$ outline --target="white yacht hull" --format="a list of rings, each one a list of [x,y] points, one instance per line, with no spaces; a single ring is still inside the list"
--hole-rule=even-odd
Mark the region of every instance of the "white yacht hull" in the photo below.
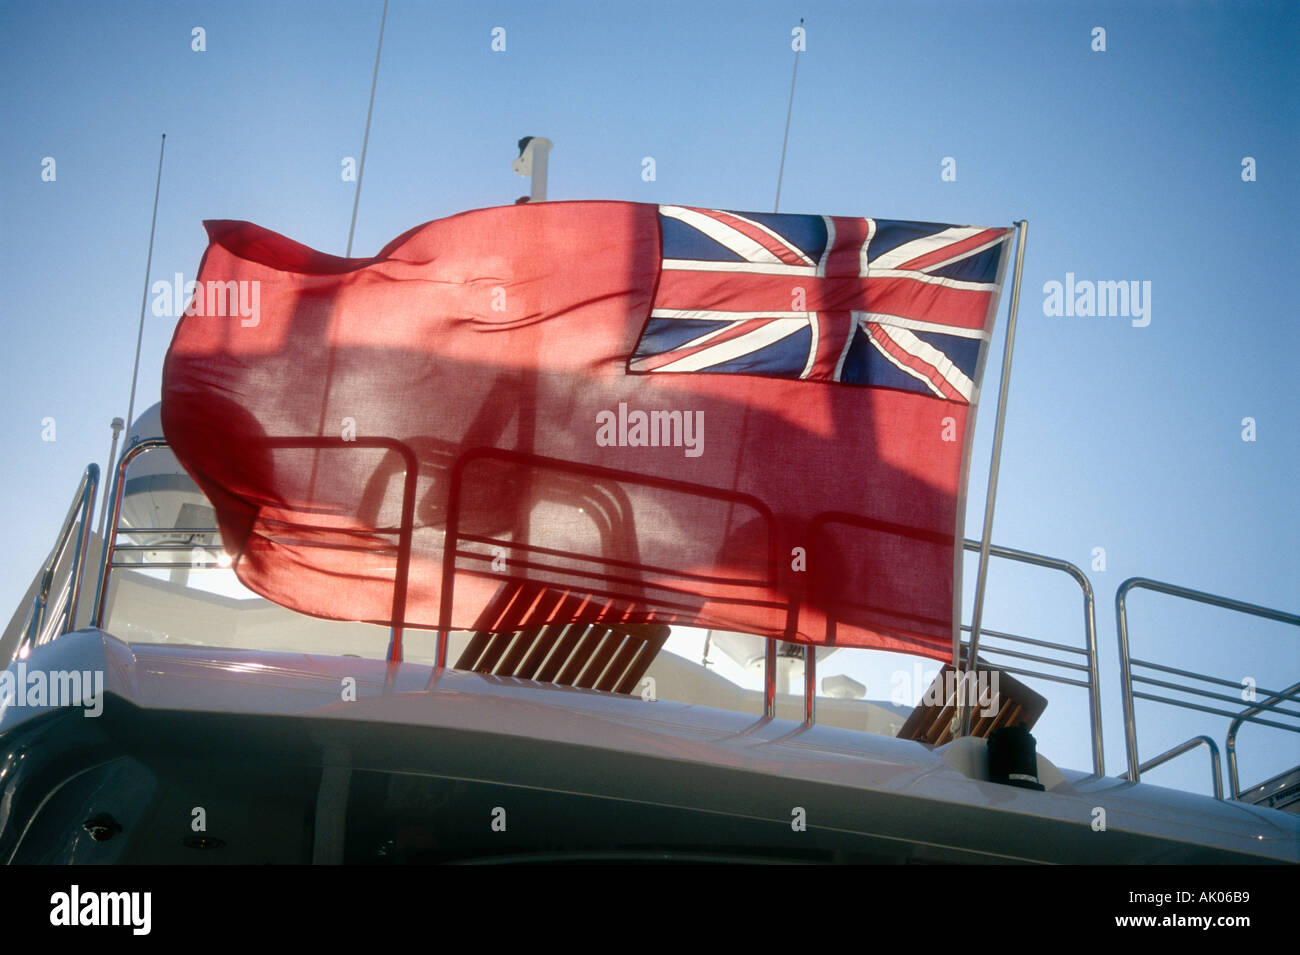
[[[1009,787],[980,778],[981,740],[936,749],[906,740],[663,701],[444,670],[430,687],[431,667],[342,657],[125,643],[90,628],[37,648],[25,662],[28,671],[99,671],[105,675],[101,714],[91,717],[83,706],[7,707],[0,719],[0,861],[22,863],[347,863],[649,860],[823,862],[1231,863],[1300,861],[1300,818],[1277,811],[1039,765],[1046,792]],[[355,702],[344,700],[350,679],[356,682]]]

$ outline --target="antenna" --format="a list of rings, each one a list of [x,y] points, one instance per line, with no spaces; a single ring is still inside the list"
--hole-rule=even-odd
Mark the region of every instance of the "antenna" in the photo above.
[[[367,116],[363,138],[363,148],[359,167],[353,208],[350,223],[345,256],[350,258],[355,226],[361,192],[372,113],[385,24],[388,0],[385,0],[381,20],[381,25],[372,80]]]
[[[381,24],[379,35],[363,140],[363,145],[345,254],[350,259],[364,172],[375,93],[387,12],[388,0],[385,0],[381,17]],[[325,395],[321,405],[321,414],[318,426],[318,434],[324,434],[325,419],[332,385],[334,366],[334,352],[331,348],[324,380]],[[309,497],[314,492],[315,482],[320,455],[319,449],[314,456],[308,492]]]
[[[146,307],[148,299],[150,273],[156,226],[156,219],[165,146],[165,133],[162,134],[153,208],[153,213],[142,297],[135,355],[126,426],[130,427],[133,420],[133,410],[138,378],[138,374]]]
[[[774,213],[779,212],[780,197],[790,124],[800,50],[797,47],[792,77],[792,81],[788,105],[787,114],[776,193],[776,197],[774,205]],[[803,27],[804,19],[800,18],[800,26]]]

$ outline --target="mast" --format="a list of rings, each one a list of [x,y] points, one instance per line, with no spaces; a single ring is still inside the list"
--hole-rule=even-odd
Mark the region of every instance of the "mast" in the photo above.
[[[519,175],[530,179],[530,195],[517,200],[517,203],[528,202],[544,202],[547,198],[548,156],[554,145],[552,141],[544,137],[525,136],[519,140],[519,156],[512,162],[512,169]]]

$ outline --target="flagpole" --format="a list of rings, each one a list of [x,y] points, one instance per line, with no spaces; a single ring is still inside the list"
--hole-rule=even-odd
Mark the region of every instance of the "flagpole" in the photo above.
[[[776,639],[767,638],[764,659],[764,717],[775,718],[775,710],[777,658]],[[796,48],[791,87],[788,101],[787,112],[774,206],[774,213],[779,212],[780,198],[796,82],[800,50]],[[810,678],[808,674],[815,665],[814,651],[811,645],[805,645],[805,706],[811,723],[813,702],[809,696],[810,689],[815,683],[815,677]],[[742,442],[748,428],[749,411],[746,407],[744,414],[741,436]],[[740,466],[739,457],[737,463],[737,474]],[[801,17],[800,26],[805,21]]]
[[[377,82],[377,76],[381,55],[388,0],[384,0],[384,5],[381,17],[381,24],[374,68],[372,76],[372,84],[363,139],[363,148],[358,171],[357,184],[355,192],[345,256],[350,258],[363,178],[374,99]]]
[[[800,51],[796,49],[796,55],[795,59],[788,105],[784,137],[774,207],[774,213],[779,212],[779,205],[784,166],[786,156],[794,93],[797,76],[797,69]],[[800,23],[801,27],[804,22],[802,17]]]
[[[991,536],[1000,466],[1000,461],[1018,312],[1024,255],[1027,238],[1027,220],[1015,222],[1017,229],[1017,245],[1009,313],[1007,336],[1003,359],[983,525],[980,546],[976,588],[972,618],[969,658],[969,670],[975,672],[986,585]],[[959,646],[954,648],[954,669],[957,677],[956,688],[959,719],[957,735],[968,736],[970,727],[970,710],[966,685],[962,678]],[[956,632],[960,636],[960,625]]]
[[[130,441],[130,430],[133,425],[133,413],[142,343],[143,330],[149,289],[149,281],[156,228],[156,221],[165,146],[165,132],[161,138],[149,243],[138,329],[132,380],[126,424],[128,431],[128,445]],[[109,468],[114,464],[110,460]]]

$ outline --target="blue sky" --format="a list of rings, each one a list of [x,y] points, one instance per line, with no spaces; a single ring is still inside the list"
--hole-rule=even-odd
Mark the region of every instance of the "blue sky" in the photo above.
[[[781,210],[991,225],[1027,218],[1030,228],[994,541],[1075,561],[1089,573],[1098,594],[1109,770],[1123,769],[1112,599],[1123,578],[1142,574],[1293,611],[1297,608],[1300,448],[1295,396],[1297,257],[1300,9],[1289,3],[731,3],[431,3],[391,0],[353,254],[368,255],[418,222],[515,199],[528,188],[510,169],[516,139],[528,133],[552,138],[550,198],[607,198],[763,211],[772,209],[792,63],[790,28],[806,18]],[[321,250],[343,254],[354,193],[340,161],[359,156],[382,0],[346,3],[0,4],[0,257],[4,272],[0,488],[9,545],[0,558],[0,603],[8,615],[46,553],[84,463],[107,456],[110,418],[126,413],[160,132],[168,138],[151,280],[193,275],[205,245],[203,218],[246,218]],[[1273,687],[1296,679],[1300,633],[1142,595],[1134,598],[1135,654]],[[992,579],[987,626],[1075,641],[1080,613],[1070,588],[1000,571]],[[1151,324],[1138,329],[1127,318],[1045,316],[1043,285],[1076,279],[1151,282]],[[979,536],[1001,350],[991,355],[976,435],[967,536]],[[1300,735],[1244,730],[1243,775],[1249,781],[1299,761]],[[1220,724],[1149,706],[1139,711],[1144,757]],[[155,402],[173,319],[147,316],[137,410]],[[1061,764],[1084,766],[1087,745],[1070,715],[1042,724],[1040,745]],[[1203,783],[1200,754],[1152,781]],[[506,52],[490,49],[495,26],[506,28]],[[956,159],[956,181],[941,181],[943,157]],[[206,52],[191,50],[192,28],[205,28]],[[1255,158],[1257,181],[1242,181],[1242,158]],[[41,181],[44,157],[55,158],[57,180]],[[656,181],[640,178],[645,156],[656,159]],[[1106,29],[1106,52],[1091,50],[1096,26]],[[1256,420],[1256,441],[1241,440],[1244,417]],[[43,418],[56,420],[56,441],[42,441]],[[1092,570],[1094,547],[1106,548],[1106,570]]]

